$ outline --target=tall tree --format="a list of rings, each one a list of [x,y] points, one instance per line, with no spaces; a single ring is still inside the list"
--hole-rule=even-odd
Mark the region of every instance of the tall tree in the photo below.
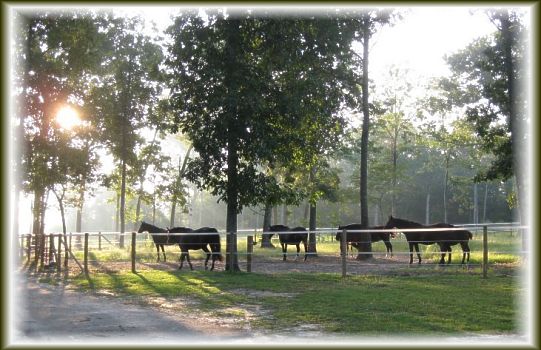
[[[362,68],[362,102],[361,104],[362,112],[361,158],[360,161],[360,212],[361,224],[368,228],[369,223],[368,214],[368,145],[370,121],[369,90],[369,55],[370,39],[382,26],[391,22],[393,15],[393,11],[386,9],[384,10],[368,10],[361,13],[358,19],[353,20],[350,24],[354,27],[357,32],[358,40],[362,43],[363,51],[362,56],[359,56]],[[372,258],[370,238],[368,233],[361,233],[361,239],[364,243],[360,244],[360,250],[364,259]]]
[[[105,72],[95,84],[92,91],[95,97],[94,113],[102,120],[101,131],[104,140],[119,163],[120,171],[120,246],[123,247],[126,218],[126,192],[128,167],[134,167],[137,159],[135,152],[137,145],[141,143],[141,138],[137,131],[143,127],[148,125],[152,107],[157,105],[158,97],[161,92],[159,66],[163,58],[161,47],[147,35],[143,34],[143,21],[139,17],[127,18],[114,17],[108,20],[108,25],[105,30],[110,40],[110,47],[105,65]]]
[[[180,129],[190,137],[199,156],[189,163],[188,178],[196,183],[200,189],[208,189],[227,203],[227,232],[235,233],[237,229],[237,215],[245,205],[265,203],[270,188],[281,188],[275,179],[266,175],[265,168],[271,164],[287,164],[302,156],[310,160],[315,150],[304,143],[305,137],[303,126],[311,121],[320,138],[326,137],[331,139],[339,134],[344,120],[337,112],[346,101],[344,91],[351,82],[349,67],[352,32],[341,22],[332,18],[280,18],[246,12],[230,13],[215,11],[202,18],[193,12],[178,17],[168,31],[172,38],[167,64],[171,71],[169,82],[172,104],[176,110],[176,123],[172,131]],[[236,251],[236,235],[227,253],[234,255],[233,263],[226,262],[226,270],[239,270]]]
[[[446,58],[453,74],[449,79],[442,79],[442,87],[447,90],[455,105],[464,106],[469,120],[473,122],[486,150],[492,152],[496,157],[491,167],[485,172],[478,174],[478,178],[487,180],[515,178],[520,216],[523,223],[527,222],[526,214],[527,188],[526,178],[528,163],[523,161],[522,154],[527,145],[528,131],[525,126],[527,120],[526,79],[528,79],[526,60],[527,47],[525,29],[519,12],[509,9],[489,10],[487,14],[497,28],[496,32],[492,35],[478,39],[463,50]]]
[[[54,172],[49,172],[52,160],[65,155],[61,153],[56,153],[55,142],[58,138],[58,128],[54,123],[58,110],[68,104],[82,106],[86,83],[91,75],[99,69],[101,58],[101,50],[104,40],[103,35],[100,31],[99,20],[97,16],[86,13],[75,14],[71,12],[55,13],[20,11],[16,41],[15,57],[23,64],[18,65],[15,83],[15,90],[21,102],[19,127],[24,128],[24,135],[22,164],[25,190],[32,193],[34,197],[33,216],[33,233],[41,234],[44,226],[45,201],[47,190],[66,179],[62,176],[58,177],[52,176]]]

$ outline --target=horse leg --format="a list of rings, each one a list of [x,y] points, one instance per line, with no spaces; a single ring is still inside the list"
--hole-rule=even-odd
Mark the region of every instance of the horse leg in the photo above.
[[[414,244],[413,243],[409,243],[409,245],[410,259],[409,264],[412,264],[413,262],[413,252],[414,246],[413,248]]]
[[[439,263],[439,265],[444,265],[445,263],[445,256],[448,248],[446,243],[442,243],[444,244],[438,244],[440,249],[441,257]]]
[[[203,250],[206,254],[205,266],[205,270],[209,269],[208,268],[208,262],[210,257],[210,253],[207,247],[205,246],[202,248]]]
[[[467,261],[469,264],[470,251],[469,246],[467,242],[460,242],[463,253],[463,258],[461,264],[465,264],[464,263],[466,259],[466,254],[467,256]]]
[[[211,266],[210,271],[213,271],[215,265],[216,255],[214,254],[214,250],[213,252],[211,248],[212,254],[212,262]]]
[[[187,261],[189,265],[191,270],[193,270],[193,268],[192,264],[190,260],[189,252],[187,252],[186,255]]]
[[[287,244],[281,243],[283,254],[283,261],[286,261],[287,249]]]
[[[421,255],[419,251],[419,245],[418,243],[414,243],[415,250],[418,258],[418,264],[421,264]]]
[[[160,251],[160,245],[156,244],[157,254],[157,262],[161,261],[160,260],[160,254],[159,249]]]
[[[304,261],[306,261],[307,257],[307,242],[303,241],[304,251],[305,249]]]
[[[300,243],[297,243],[296,246],[297,252],[295,261],[298,261],[300,253]]]
[[[181,251],[181,254],[179,259],[180,261],[180,265],[178,269],[180,270],[182,269],[185,257],[185,252],[183,251]]]
[[[447,263],[448,265],[452,262],[451,261],[452,248],[450,244],[448,247],[448,259]]]
[[[164,245],[161,245],[161,247],[163,255],[163,260],[165,263],[166,259],[165,251],[164,249]],[[158,254],[159,256],[159,253]]]
[[[387,251],[386,258],[389,253],[390,253],[390,256],[392,259],[393,255],[392,250],[392,246],[390,242],[388,241],[384,241],[385,246],[386,246]]]

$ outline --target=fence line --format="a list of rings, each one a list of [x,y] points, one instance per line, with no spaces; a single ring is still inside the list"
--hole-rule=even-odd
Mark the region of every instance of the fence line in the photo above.
[[[104,236],[109,235],[132,235],[131,246],[128,241],[126,245],[130,251],[132,267],[132,272],[136,272],[136,254],[137,236],[144,236],[146,242],[152,242],[148,239],[152,236],[179,236],[202,235],[224,235],[216,232],[202,233],[179,233],[161,234],[131,232],[125,233],[99,231],[101,232],[70,233],[70,241],[72,236],[84,236],[83,263],[79,263],[72,251],[71,243],[68,245],[67,234],[59,233],[53,233],[37,236],[30,234],[20,234],[21,243],[20,253],[23,260],[25,250],[27,255],[26,260],[30,264],[32,253],[32,240],[35,254],[34,259],[36,269],[43,270],[46,262],[50,265],[54,262],[58,272],[62,270],[62,244],[64,248],[65,256],[64,266],[67,271],[68,263],[68,255],[72,257],[84,274],[88,276],[89,248],[89,237],[98,237],[98,249],[101,250],[101,238],[105,238],[114,247],[112,242]],[[454,228],[408,229],[394,229],[342,230],[339,255],[331,255],[341,257],[342,276],[347,277],[347,258],[349,254],[347,250],[347,234],[351,232],[369,232],[380,231],[384,232],[449,231],[463,230],[464,228],[458,227]],[[488,225],[477,225],[483,227],[482,246],[482,263],[476,265],[482,266],[482,277],[487,279],[488,263]],[[237,252],[236,256],[246,256],[246,261],[249,273],[253,264],[253,245],[255,245],[252,235],[247,235],[247,253]],[[276,234],[315,233],[319,235],[330,233],[335,234],[340,231],[336,229],[319,229],[314,231],[260,232],[264,234]],[[384,252],[373,251],[371,252],[355,252],[352,256],[365,254],[376,255],[389,254]],[[232,237],[235,233],[226,233],[226,247],[233,242]],[[528,254],[528,251],[512,252],[505,252],[491,251],[491,254],[502,254],[509,253]],[[233,254],[227,253],[232,249],[226,249],[226,259],[234,259]],[[410,255],[410,252],[394,252],[394,255]],[[434,255],[448,254],[448,252],[427,252]],[[527,226],[509,226],[513,229],[528,228]],[[285,253],[285,257],[297,255],[296,251],[293,253]],[[54,237],[58,237],[58,243],[55,247]],[[23,248],[25,240],[27,244],[26,250]],[[500,229],[507,226],[497,225]],[[396,263],[396,265],[404,265],[404,263]],[[420,254],[428,253],[421,250]],[[475,266],[476,264],[468,264],[468,266]],[[312,253],[306,252],[304,254],[310,255]],[[440,242],[446,242],[446,240],[441,240]],[[359,241],[354,243],[364,243]],[[228,263],[233,264],[232,260]],[[249,230],[253,232],[258,230]]]

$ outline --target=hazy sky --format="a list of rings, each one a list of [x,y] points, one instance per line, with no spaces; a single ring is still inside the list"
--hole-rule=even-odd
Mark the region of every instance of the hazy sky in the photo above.
[[[496,29],[482,11],[478,9],[470,14],[474,8],[466,7],[450,7],[435,6],[431,7],[409,7],[399,8],[404,14],[404,18],[392,27],[385,27],[373,37],[370,56],[370,74],[375,78],[391,64],[407,65],[412,70],[428,75],[441,75],[447,72],[443,58],[444,54],[454,52],[464,47],[474,39],[492,32]],[[144,7],[142,8],[131,8],[134,12],[142,15],[148,20],[154,21],[159,29],[164,29],[172,23],[170,16],[182,8],[160,7]]]

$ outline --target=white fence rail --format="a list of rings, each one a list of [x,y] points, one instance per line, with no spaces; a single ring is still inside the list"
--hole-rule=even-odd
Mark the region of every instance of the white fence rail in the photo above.
[[[274,239],[279,239],[279,236],[293,234],[315,234],[316,238],[328,235],[334,242],[339,243],[334,238],[337,233],[341,231],[340,252],[342,274],[345,278],[347,271],[347,233],[366,233],[381,232],[390,233],[460,231],[464,230],[483,229],[482,244],[483,259],[481,264],[483,273],[483,277],[487,278],[488,260],[488,230],[499,232],[504,231],[521,231],[526,230],[530,227],[513,223],[492,223],[490,224],[466,224],[451,228],[382,229],[348,230],[339,231],[335,228],[323,228],[310,231],[292,231],[268,232],[258,229],[251,229],[239,230],[236,234],[223,232],[193,233],[147,233],[127,232],[123,233],[110,231],[75,233],[64,234],[60,233],[53,233],[37,236],[29,234],[20,234],[20,251],[19,255],[22,261],[33,264],[37,270],[44,270],[44,266],[54,264],[54,268],[61,272],[63,266],[67,270],[69,257],[73,260],[85,274],[88,274],[88,267],[89,241],[92,237],[92,248],[100,250],[106,247],[112,247],[116,248],[121,241],[121,237],[131,237],[131,242],[126,241],[126,246],[129,250],[132,267],[132,271],[136,272],[137,243],[146,242],[153,243],[152,236],[159,237],[165,236],[170,237],[199,235],[203,236],[219,234],[221,238],[225,237],[228,245],[236,235],[238,240],[241,236],[248,239],[246,252],[240,251],[236,253],[237,257],[242,256],[246,257],[247,263],[247,270],[251,271],[252,258],[254,257],[253,246],[258,243],[257,237],[266,234],[272,234]],[[73,253],[73,237],[77,238],[76,249],[83,250],[82,264]],[[354,255],[371,254],[386,254],[383,252],[359,252]],[[413,253],[400,251],[392,253],[396,255],[409,255]],[[297,255],[296,253],[281,253],[285,256]],[[226,259],[232,259],[233,255],[226,253]],[[525,256],[527,251],[514,252]],[[362,242],[348,242],[352,243],[364,243]],[[438,242],[446,242],[444,239]],[[441,254],[439,251],[433,254]]]

